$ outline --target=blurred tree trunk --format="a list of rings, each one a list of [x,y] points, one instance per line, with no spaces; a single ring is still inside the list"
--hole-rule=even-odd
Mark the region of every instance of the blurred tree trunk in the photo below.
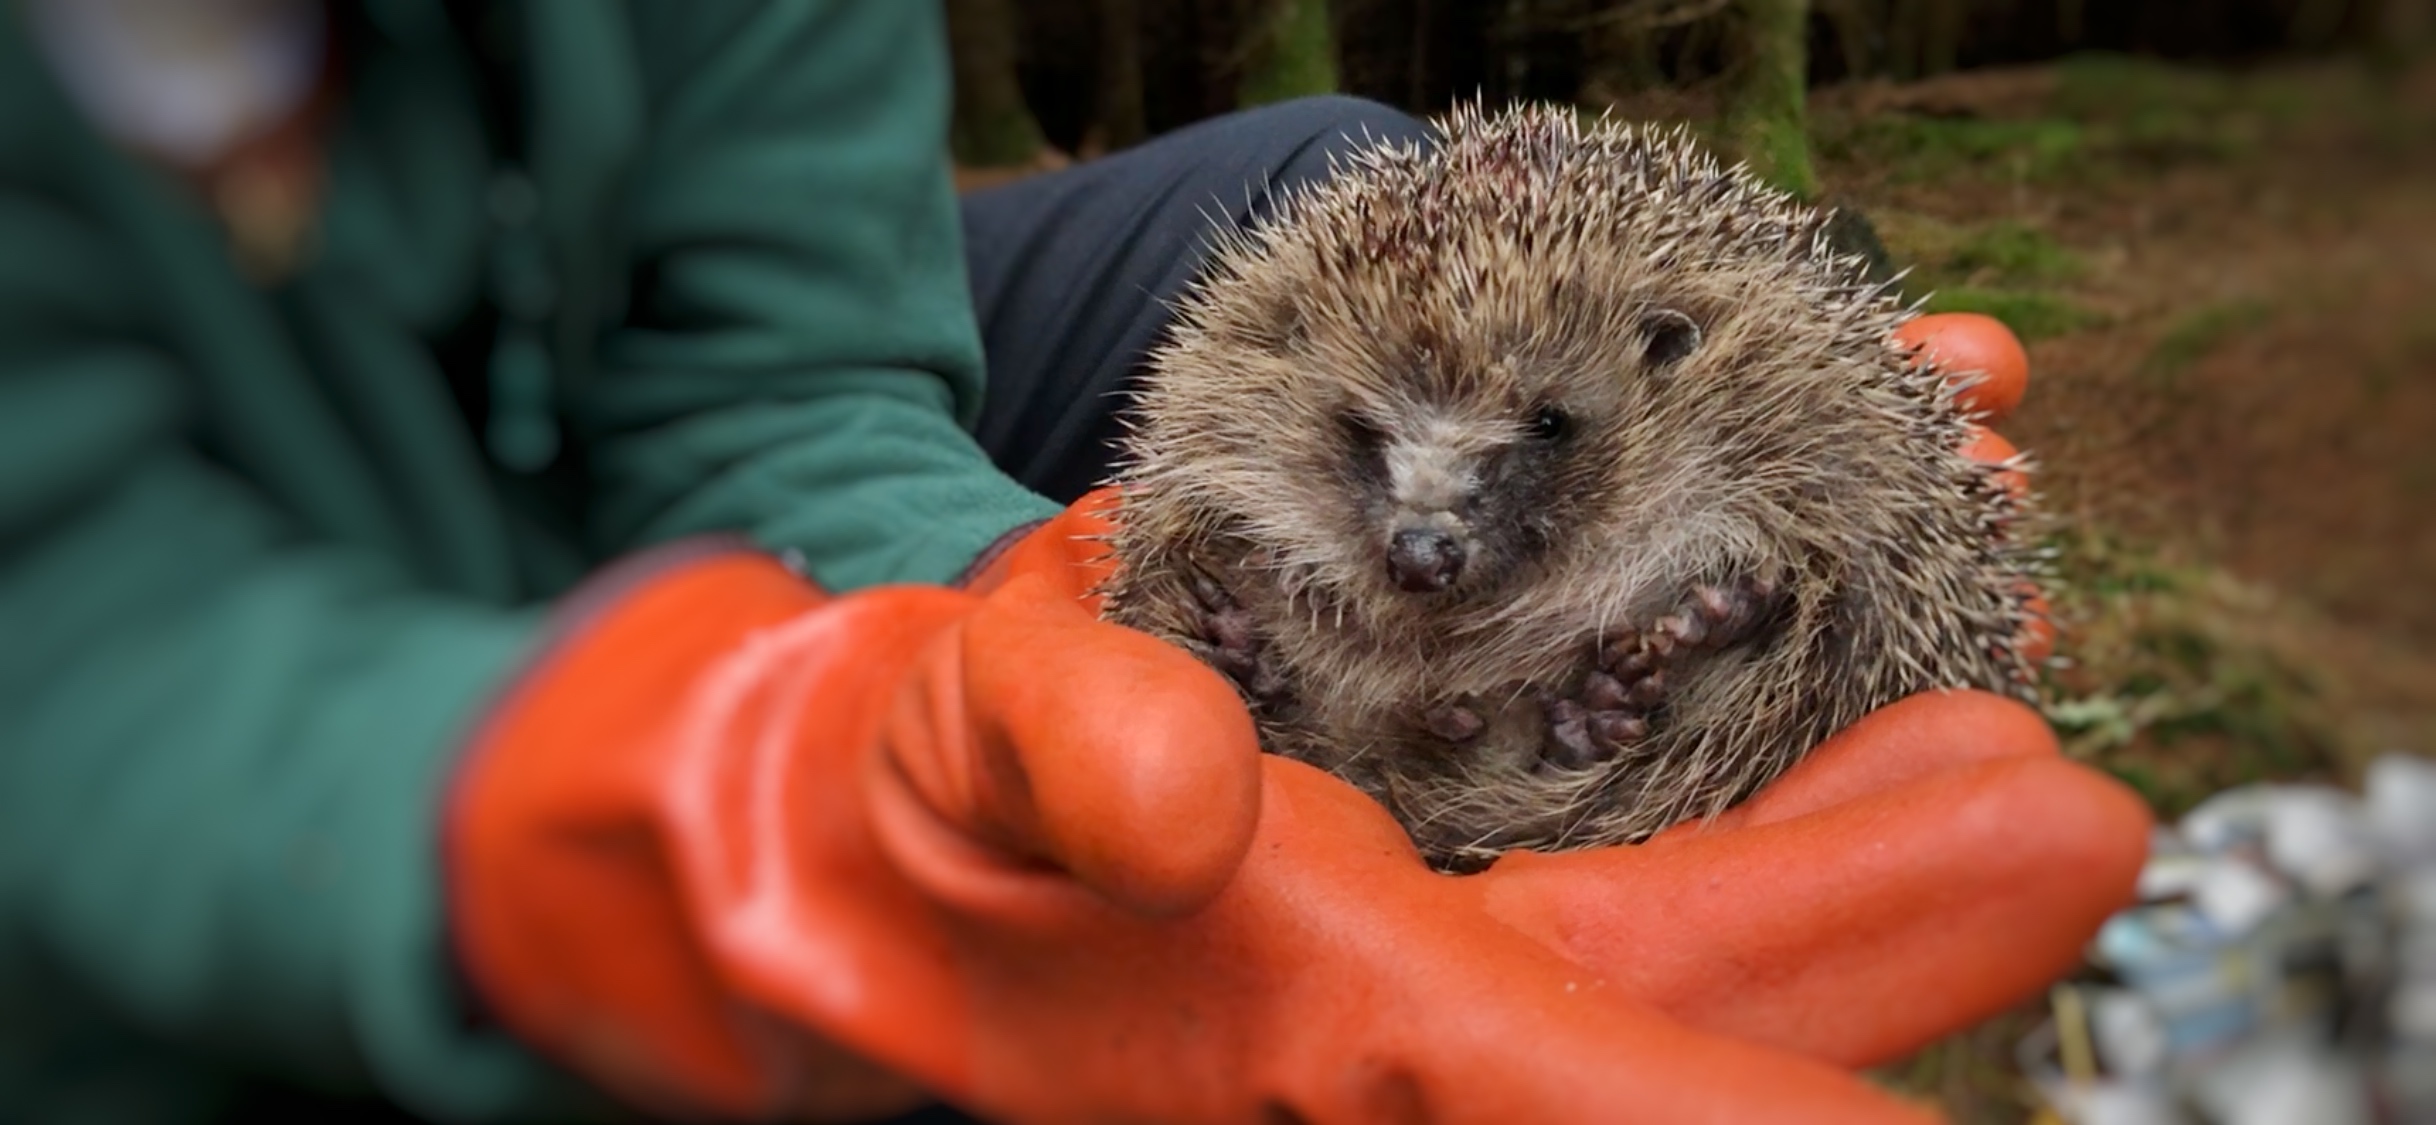
[[[2086,34],[2086,0],[2057,0],[2057,35],[2060,42],[2068,46],[2078,46]]]
[[[1886,73],[1899,80],[1910,81],[1919,77],[1919,62],[1923,23],[1918,17],[1917,8],[1922,0],[1893,0],[1885,17]]]
[[[970,167],[1002,167],[1028,165],[1037,160],[1046,146],[1040,128],[1026,102],[1017,74],[1018,43],[1015,17],[1008,0],[947,0],[954,91],[951,147],[957,163]]]
[[[1497,18],[1493,40],[1499,51],[1504,93],[1509,97],[1519,96],[1530,84],[1532,61],[1527,47],[1533,17],[1528,0],[1503,0],[1501,12]]]
[[[1807,68],[1806,36],[1809,0],[1741,0],[1737,56],[1728,88],[1726,124],[1738,156],[1769,184],[1808,200],[1817,196],[1817,186],[1808,148],[1806,108]]]
[[[1834,32],[1846,79],[1859,79],[1874,73],[1878,63],[1875,41],[1884,22],[1883,4],[1876,0],[1821,0],[1817,7]]]
[[[1247,29],[1246,65],[1237,84],[1237,103],[1246,106],[1270,103],[1308,95],[1330,93],[1338,89],[1334,42],[1327,0],[1260,0],[1251,6]]]
[[[1933,76],[1952,72],[1957,69],[1966,23],[1968,0],[1926,0],[1926,26],[1923,38],[1922,76]]]
[[[1094,0],[1098,19],[1098,57],[1090,142],[1102,152],[1125,148],[1142,140],[1147,134],[1143,65],[1143,32],[1137,0]]]
[[[2338,39],[2353,7],[2351,0],[2295,0],[2287,25],[2286,36],[2289,45],[2305,49],[2318,49],[2331,45]]]
[[[1662,86],[1668,82],[1668,68],[1662,56],[1663,37],[1685,27],[1704,28],[1719,21],[1715,18],[1733,7],[1738,0],[1577,0],[1540,19],[1559,34],[1588,47],[1579,61],[1584,77],[1622,90],[1643,90]],[[1714,44],[1693,42],[1686,45],[1687,54],[1696,55]],[[1694,41],[1698,36],[1681,36]]]
[[[2376,34],[2375,54],[2384,65],[2402,67],[2427,57],[2436,46],[2436,0],[2380,0],[2375,22]]]
[[[1909,81],[1949,72],[1956,68],[1963,35],[1966,28],[1967,0],[1896,0],[1887,18],[1888,68],[1896,78]]]

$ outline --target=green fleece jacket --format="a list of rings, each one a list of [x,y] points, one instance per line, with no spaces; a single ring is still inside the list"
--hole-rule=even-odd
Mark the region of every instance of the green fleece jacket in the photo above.
[[[938,11],[922,0],[523,0],[458,18],[431,0],[378,0],[356,8],[317,253],[275,288],[247,285],[203,207],[92,133],[49,76],[12,7],[0,4],[0,1121],[141,1121],[208,1116],[252,1075],[385,1095],[438,1119],[529,1116],[563,1081],[511,1040],[468,1019],[448,972],[435,816],[457,747],[534,644],[547,603],[593,567],[647,543],[707,531],[741,531],[801,557],[829,587],[949,579],[994,537],[1055,509],[993,471],[963,428],[978,406],[982,374],[944,151],[947,88]]]

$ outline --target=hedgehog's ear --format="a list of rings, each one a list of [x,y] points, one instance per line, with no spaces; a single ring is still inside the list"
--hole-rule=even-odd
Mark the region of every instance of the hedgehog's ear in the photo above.
[[[1691,317],[1680,311],[1664,307],[1652,309],[1643,314],[1640,324],[1645,361],[1652,370],[1662,370],[1674,366],[1699,348],[1704,338],[1700,327]]]

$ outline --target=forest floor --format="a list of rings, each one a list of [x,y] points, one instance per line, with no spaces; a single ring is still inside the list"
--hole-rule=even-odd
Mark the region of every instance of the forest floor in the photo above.
[[[2236,74],[2095,57],[2032,69],[1973,72],[1911,85],[1867,84],[1819,91],[1811,107],[1819,171],[1832,201],[1865,214],[1930,307],[1994,313],[2029,341],[2033,375],[2029,399],[2003,429],[2038,460],[2040,486],[2057,520],[2064,667],[2049,678],[2047,710],[2072,752],[2129,782],[2169,817],[2222,787],[2259,779],[2354,780],[2369,758],[2392,749],[2436,756],[2436,244],[2436,71],[2381,75],[2358,63],[2283,66]],[[1893,1084],[1936,1098],[1959,1125],[2024,1121],[2034,1112],[2013,1060],[2013,1043],[2044,1014],[2038,1002],[1880,1073]],[[1658,104],[1620,98],[1619,114],[1701,119],[1697,100]]]

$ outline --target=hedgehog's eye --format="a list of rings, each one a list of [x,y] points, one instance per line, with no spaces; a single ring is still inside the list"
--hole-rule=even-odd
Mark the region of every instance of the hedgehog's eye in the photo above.
[[[1348,410],[1339,412],[1335,421],[1350,446],[1359,451],[1377,450],[1385,444],[1385,437],[1380,428],[1372,421],[1355,411]]]
[[[1531,420],[1530,433],[1534,439],[1546,442],[1561,440],[1571,429],[1571,420],[1568,414],[1561,409],[1552,405],[1543,405],[1535,412]]]
[[[1703,339],[1701,329],[1689,316],[1679,311],[1661,308],[1653,310],[1644,316],[1641,323],[1645,362],[1653,369],[1667,368],[1683,360],[1700,347]]]

